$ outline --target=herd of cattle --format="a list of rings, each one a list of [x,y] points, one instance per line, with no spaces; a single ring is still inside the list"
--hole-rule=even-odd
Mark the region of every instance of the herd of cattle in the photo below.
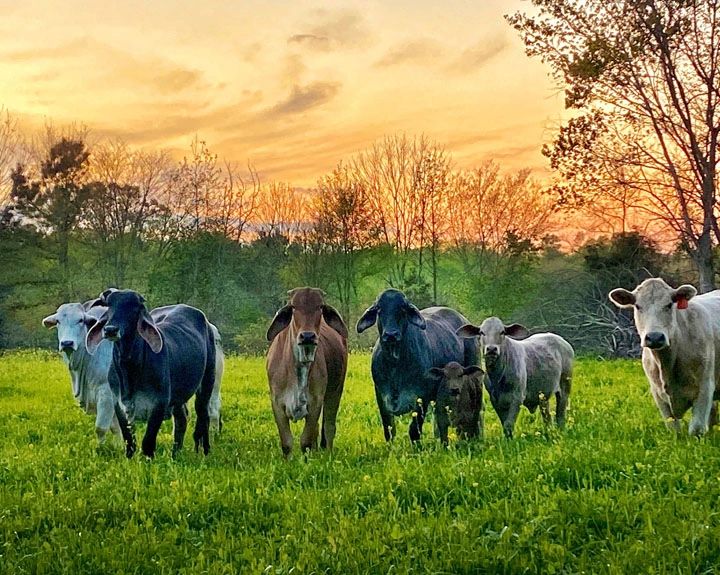
[[[388,289],[361,315],[356,327],[358,334],[377,324],[378,336],[370,362],[376,397],[386,440],[395,436],[394,417],[411,413],[410,440],[419,441],[428,409],[434,409],[435,433],[445,445],[451,425],[461,439],[479,437],[483,432],[483,387],[487,390],[506,437],[511,438],[521,405],[533,412],[539,407],[545,424],[551,422],[549,399],[556,397],[555,424],[564,427],[571,385],[574,353],[568,341],[553,333],[530,334],[526,328],[490,317],[476,327],[455,310],[440,306],[420,310],[398,290]],[[153,458],[160,424],[172,415],[174,426],[173,455],[182,448],[189,415],[186,403],[195,395],[195,449],[210,452],[210,427],[223,428],[220,407],[224,357],[218,330],[199,309],[180,304],[147,310],[143,296],[132,290],[108,289],[93,301],[63,304],[42,322],[47,328],[57,327],[59,350],[70,372],[74,396],[86,412],[96,414],[96,433],[101,443],[109,430],[123,438],[128,458],[137,450],[132,427],[135,420],[148,422],[141,446],[142,454]],[[681,417],[692,406],[689,434],[702,436],[716,420],[717,381],[720,376],[720,290],[701,295],[690,284],[674,289],[657,277],[643,281],[634,291],[615,289],[608,296],[620,308],[632,308],[643,348],[642,362],[657,406],[670,427],[679,431]],[[347,328],[338,311],[324,301],[324,291],[306,287],[290,290],[288,303],[277,311],[268,330],[267,370],[272,408],[285,457],[292,452],[291,421],[306,420],[300,440],[301,450],[333,446],[337,417],[347,369]]]

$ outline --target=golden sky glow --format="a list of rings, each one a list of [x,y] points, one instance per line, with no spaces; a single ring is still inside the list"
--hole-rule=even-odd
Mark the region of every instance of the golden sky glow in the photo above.
[[[163,1],[88,2],[39,0],[28,2],[3,2],[3,18],[0,22],[0,103],[28,124],[82,122],[97,135],[119,136],[134,145],[170,149],[180,157],[195,134],[206,140],[211,149],[229,160],[252,161],[263,176],[309,186],[338,161],[364,148],[383,135],[398,132],[425,133],[447,147],[459,167],[470,167],[493,157],[508,169],[527,166],[543,171],[547,165],[540,153],[541,144],[549,140],[562,112],[562,97],[547,76],[548,68],[524,55],[522,44],[501,15],[529,7],[527,2],[513,0],[332,2],[228,1]]]

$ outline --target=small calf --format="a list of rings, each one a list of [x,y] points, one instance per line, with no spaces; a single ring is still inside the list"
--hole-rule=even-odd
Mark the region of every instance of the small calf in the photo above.
[[[448,442],[448,427],[453,425],[460,439],[482,437],[484,428],[482,369],[475,365],[464,367],[456,362],[450,362],[443,368],[432,367],[429,371],[427,376],[439,380],[435,412],[436,434],[445,446]]]
[[[506,437],[512,438],[515,422],[521,405],[525,405],[532,414],[539,407],[546,424],[550,422],[549,400],[554,395],[556,399],[556,423],[560,428],[564,426],[573,370],[574,352],[570,344],[560,336],[552,333],[541,333],[530,336],[527,329],[518,324],[506,325],[497,317],[490,317],[479,326],[468,324],[457,330],[458,336],[470,338],[479,337],[481,351],[485,364],[486,374],[485,385],[488,390],[492,404],[500,419]]]

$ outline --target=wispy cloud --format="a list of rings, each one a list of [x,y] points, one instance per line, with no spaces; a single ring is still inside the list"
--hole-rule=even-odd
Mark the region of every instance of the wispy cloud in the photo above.
[[[447,67],[451,72],[464,73],[471,72],[480,68],[508,47],[508,39],[503,35],[500,35],[484,39],[463,51],[464,52]]]
[[[365,45],[371,36],[369,28],[363,17],[359,12],[349,9],[341,9],[333,10],[321,9],[313,13],[313,24],[306,29],[299,33],[291,35],[288,39],[288,44],[296,44],[313,50],[324,51],[340,48],[353,48]]]
[[[325,36],[320,36],[313,34],[295,34],[288,38],[288,44],[298,44],[322,51],[330,50],[330,39]]]
[[[322,105],[333,99],[338,93],[340,89],[340,84],[333,82],[316,82],[305,86],[294,86],[290,95],[284,100],[278,103],[269,110],[270,114],[279,115],[297,114]]]
[[[436,62],[443,55],[443,49],[437,42],[431,39],[422,38],[414,40],[411,40],[395,46],[386,52],[385,55],[376,62],[376,66],[381,67],[387,67],[406,64],[424,65]]]
[[[163,58],[148,55],[142,58],[89,37],[81,37],[60,45],[49,47],[11,51],[2,55],[3,60],[25,66],[46,67],[44,71],[48,79],[59,76],[54,68],[56,62],[62,62],[66,69],[75,66],[84,70],[86,77],[99,81],[103,80],[116,82],[119,78],[125,83],[164,92],[175,92],[204,86],[203,75],[200,71],[183,67]]]

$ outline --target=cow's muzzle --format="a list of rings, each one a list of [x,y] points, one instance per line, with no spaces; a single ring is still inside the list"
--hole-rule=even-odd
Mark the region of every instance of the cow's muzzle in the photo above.
[[[400,357],[400,348],[401,336],[399,331],[395,330],[385,330],[381,337],[381,346],[384,351],[390,355],[393,359],[398,360]]]
[[[314,362],[318,345],[316,341],[315,343],[303,344],[299,344],[295,347],[296,353],[296,358],[299,363],[304,364],[310,363]]]
[[[67,340],[60,342],[59,351],[67,355],[71,355],[76,349],[76,344],[72,341]]]
[[[119,338],[119,327],[112,325],[106,325],[103,329],[103,338],[113,341],[117,341]]]
[[[490,347],[490,346],[485,349],[484,358],[485,364],[490,367],[496,364],[499,358],[499,352],[497,347]]]
[[[648,348],[652,350],[659,350],[664,348],[668,346],[667,338],[665,334],[660,332],[648,332],[645,336],[643,340],[643,346]]]

